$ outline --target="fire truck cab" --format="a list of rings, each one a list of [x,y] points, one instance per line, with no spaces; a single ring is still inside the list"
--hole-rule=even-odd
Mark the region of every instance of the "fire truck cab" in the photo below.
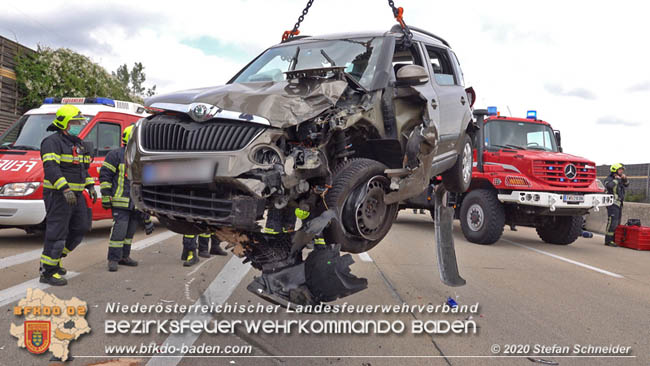
[[[121,146],[121,136],[123,129],[148,115],[142,105],[108,98],[46,98],[40,107],[28,111],[0,135],[0,228],[21,228],[29,233],[42,231],[44,227],[45,209],[43,198],[43,168],[40,156],[40,146],[43,139],[52,133],[45,130],[53,119],[58,108],[65,104],[75,104],[87,118],[88,122],[78,137],[93,146],[92,154],[94,158],[88,173],[95,179],[95,187],[100,197],[98,176],[100,167],[109,151]],[[111,211],[102,209],[100,199],[93,205],[86,192],[84,192],[88,206],[92,211],[93,220],[111,219]]]

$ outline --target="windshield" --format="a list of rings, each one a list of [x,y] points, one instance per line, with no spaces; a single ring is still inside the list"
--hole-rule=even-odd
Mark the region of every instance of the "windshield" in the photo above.
[[[498,149],[506,148],[532,150],[536,150],[558,152],[554,135],[552,129],[548,126],[543,124],[509,121],[491,121],[486,124],[485,132],[486,144],[488,148],[492,147]]]
[[[33,115],[24,115],[1,137],[0,144],[0,149],[40,150],[41,141],[46,137],[52,134],[54,131],[46,131],[47,127],[51,124],[55,114],[35,114]],[[93,116],[85,116],[88,122]]]
[[[290,71],[328,67],[345,67],[345,71],[364,87],[370,89],[374,79],[383,38],[354,38],[352,39],[330,40],[319,40],[312,42],[282,46],[269,49],[259,57],[245,69],[240,74],[233,82],[238,83],[250,82],[279,81],[286,80],[284,72]]]

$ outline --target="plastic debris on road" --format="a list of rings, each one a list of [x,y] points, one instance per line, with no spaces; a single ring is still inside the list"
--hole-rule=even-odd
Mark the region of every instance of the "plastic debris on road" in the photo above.
[[[554,361],[547,360],[541,359],[536,359],[531,357],[527,357],[527,359],[531,361],[531,362],[538,363],[546,365],[559,365],[559,363]]]
[[[452,298],[450,297],[447,298],[447,303],[450,307],[454,308],[458,306],[457,302]]]

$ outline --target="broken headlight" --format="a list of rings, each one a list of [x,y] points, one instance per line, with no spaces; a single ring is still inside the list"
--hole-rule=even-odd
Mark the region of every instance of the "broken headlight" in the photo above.
[[[264,145],[253,150],[251,154],[251,160],[255,163],[261,165],[267,165],[271,166],[277,164],[282,164],[283,159],[282,158],[279,151],[278,151],[272,147]]]

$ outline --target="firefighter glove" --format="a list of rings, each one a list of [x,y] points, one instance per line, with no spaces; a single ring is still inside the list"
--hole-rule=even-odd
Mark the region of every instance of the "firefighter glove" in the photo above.
[[[76,206],[77,202],[77,198],[75,193],[72,191],[68,189],[63,192],[64,197],[67,203],[71,206]]]
[[[89,195],[93,203],[94,204],[95,204],[98,198],[98,196],[96,191],[93,186],[87,188]]]

